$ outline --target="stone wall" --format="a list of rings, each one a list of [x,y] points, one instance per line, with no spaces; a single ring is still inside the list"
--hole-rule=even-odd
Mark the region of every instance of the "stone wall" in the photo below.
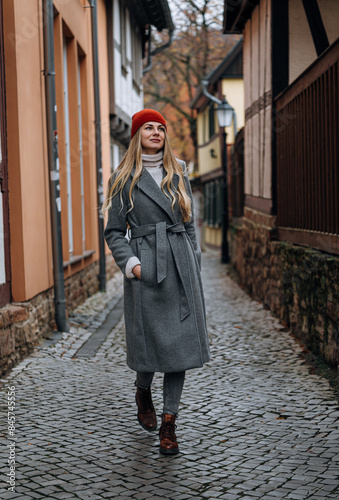
[[[4,374],[18,362],[34,350],[34,346],[39,344],[42,338],[46,338],[55,327],[54,314],[54,289],[50,289],[37,295],[29,301],[22,303],[11,303],[0,309],[0,375]],[[99,269],[99,262],[94,262],[79,272],[65,280],[66,305],[68,314],[88,297],[98,291],[99,285],[98,279]],[[110,254],[106,260],[106,276],[107,280],[112,277],[117,268]]]
[[[69,306],[68,312],[74,309],[83,302],[90,296],[97,292],[99,288],[99,282],[98,278],[99,274],[99,261],[98,261],[88,266],[74,275],[65,280],[65,290],[66,302]],[[116,267],[110,254],[106,259],[106,279],[108,280],[113,277]]]
[[[330,364],[336,367],[339,363],[339,257],[306,247],[299,246],[276,240],[275,218],[246,208],[241,225],[232,228],[231,243],[232,263],[237,272],[241,284],[246,291],[277,315],[283,324],[304,340],[307,346],[314,352],[321,355]]]

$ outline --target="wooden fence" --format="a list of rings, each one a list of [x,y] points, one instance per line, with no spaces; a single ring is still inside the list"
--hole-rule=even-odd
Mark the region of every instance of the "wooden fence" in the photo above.
[[[338,97],[339,63],[339,45],[338,40],[275,101],[276,107],[277,171],[277,218],[280,238],[295,243],[308,245],[332,253],[339,254],[339,186],[338,141],[338,119],[339,101]]]

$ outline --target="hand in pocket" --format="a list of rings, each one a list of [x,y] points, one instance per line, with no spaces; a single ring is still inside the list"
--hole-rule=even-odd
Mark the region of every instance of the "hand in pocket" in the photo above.
[[[139,264],[135,266],[132,270],[133,274],[140,280],[141,276],[141,265]]]

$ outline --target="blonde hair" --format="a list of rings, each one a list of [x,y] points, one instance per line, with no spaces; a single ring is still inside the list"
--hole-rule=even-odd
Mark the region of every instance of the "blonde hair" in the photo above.
[[[143,166],[142,161],[141,131],[140,127],[131,140],[129,147],[116,171],[112,175],[108,183],[106,197],[102,209],[103,213],[110,208],[112,198],[118,194],[120,195],[121,204],[123,207],[122,191],[129,178],[135,165],[135,171],[129,191],[129,195],[130,207],[128,212],[132,210],[134,206],[132,194],[135,186],[142,173]],[[177,200],[184,222],[188,221],[191,216],[191,201],[185,188],[184,175],[182,168],[172,152],[166,130],[165,134],[163,162],[163,166],[167,174],[162,181],[161,188],[165,195],[172,200],[172,211]],[[173,185],[173,175],[178,173],[179,179],[178,187],[176,190]],[[168,192],[164,190],[165,185]]]

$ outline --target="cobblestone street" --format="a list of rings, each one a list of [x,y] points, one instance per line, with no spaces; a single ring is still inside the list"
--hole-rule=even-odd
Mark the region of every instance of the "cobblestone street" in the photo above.
[[[57,334],[24,360],[1,381],[1,474],[0,497],[26,499],[102,499],[106,498],[148,500],[166,499],[181,500],[192,499],[296,499],[339,499],[339,411],[335,393],[326,380],[311,373],[301,356],[302,348],[268,311],[247,296],[227,274],[225,269],[214,256],[203,255],[203,278],[206,298],[212,359],[204,368],[187,372],[177,431],[180,452],[178,456],[166,457],[159,455],[157,433],[146,433],[136,420],[134,374],[125,366],[124,329],[121,313],[122,278],[119,272],[109,284],[107,293],[93,296],[71,317],[72,333]],[[15,492],[8,492],[10,440],[7,429],[7,389],[15,386],[16,397],[15,418]],[[156,374],[153,391],[155,406],[160,415],[162,405],[161,396],[162,374]]]

